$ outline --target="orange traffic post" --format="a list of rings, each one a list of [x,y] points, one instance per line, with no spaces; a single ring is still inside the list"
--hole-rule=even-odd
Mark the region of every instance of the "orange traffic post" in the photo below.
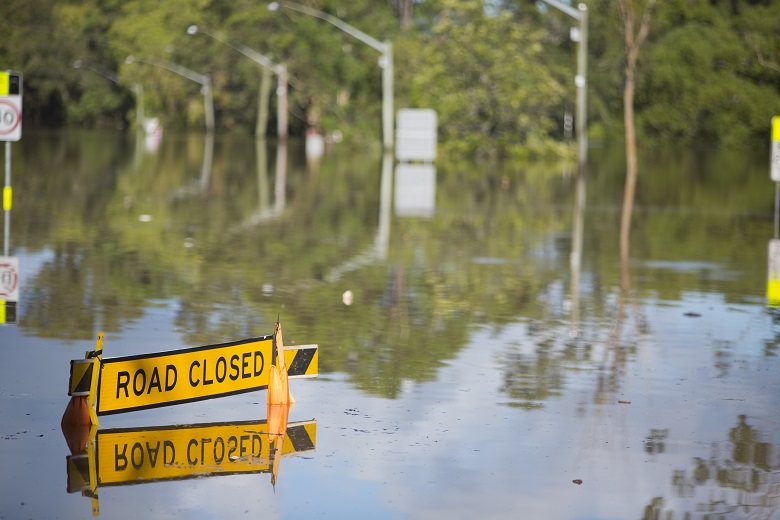
[[[274,355],[275,361],[270,367],[268,387],[268,405],[292,405],[295,401],[289,390],[288,373],[285,361],[284,350],[281,326],[277,320],[275,327],[274,338]]]

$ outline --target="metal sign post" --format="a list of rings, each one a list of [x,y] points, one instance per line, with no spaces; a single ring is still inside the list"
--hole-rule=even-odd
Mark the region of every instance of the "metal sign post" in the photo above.
[[[0,72],[0,141],[5,141],[5,173],[3,193],[4,228],[3,255],[0,259],[0,324],[16,322],[16,306],[18,299],[19,288],[18,279],[18,259],[9,257],[10,243],[10,212],[12,205],[11,170],[11,142],[20,140],[22,129],[22,74],[10,71]]]
[[[9,246],[10,210],[12,201],[11,180],[11,142],[20,140],[22,128],[22,75],[11,71],[0,72],[0,141],[5,141],[5,183],[3,191],[4,227],[4,256],[8,256]]]
[[[11,142],[6,140],[5,147],[5,183],[3,191],[4,226],[4,241],[3,256],[9,256],[10,238],[10,212],[12,200],[11,181]]]
[[[774,238],[780,238],[778,235],[780,232],[780,146],[780,116],[775,116],[772,118],[771,139],[770,168],[770,179],[776,183],[775,198],[775,203]]]
[[[771,142],[770,173],[771,179],[776,182],[780,182],[780,116],[774,116],[772,119]]]

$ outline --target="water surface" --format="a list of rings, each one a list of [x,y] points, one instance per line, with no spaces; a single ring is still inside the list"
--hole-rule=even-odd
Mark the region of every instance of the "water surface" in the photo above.
[[[122,135],[66,132],[28,135],[13,148],[14,205],[11,214],[10,255],[18,258],[21,284],[16,322],[0,328],[0,518],[89,518],[94,500],[67,490],[69,450],[58,424],[66,405],[70,359],[82,358],[103,330],[106,357],[165,351],[270,334],[280,315],[287,344],[319,344],[320,377],[291,383],[296,400],[289,422],[316,421],[315,449],[283,457],[275,487],[268,472],[97,487],[97,504],[101,518],[518,518],[780,518],[780,311],[766,304],[768,247],[773,235],[773,189],[764,152],[659,151],[642,158],[628,262],[621,263],[618,243],[623,173],[620,151],[592,150],[585,184],[564,165],[512,167],[477,164],[442,164],[400,173],[390,159],[335,149],[318,162],[307,161],[299,143],[284,149],[239,138],[165,135],[159,144]],[[266,420],[265,391],[214,400],[102,417],[99,432]]]

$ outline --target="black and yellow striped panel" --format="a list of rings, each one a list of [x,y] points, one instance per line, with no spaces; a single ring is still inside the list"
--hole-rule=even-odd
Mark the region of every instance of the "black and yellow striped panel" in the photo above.
[[[90,490],[90,482],[89,459],[87,453],[77,455],[67,456],[67,492],[72,493]]]
[[[316,422],[312,421],[307,423],[290,426],[289,425],[286,432],[288,438],[292,444],[294,452],[297,453],[307,452],[315,450],[316,446]]]
[[[288,378],[301,378],[316,377],[318,374],[318,349],[317,344],[297,347],[285,347],[285,360],[288,370]]]
[[[71,360],[71,366],[68,395],[73,396],[84,396],[89,395],[90,391],[91,381],[93,369],[93,359],[79,359],[77,360]]]
[[[0,300],[0,324],[7,324],[16,323],[17,319],[17,302],[12,301]]]

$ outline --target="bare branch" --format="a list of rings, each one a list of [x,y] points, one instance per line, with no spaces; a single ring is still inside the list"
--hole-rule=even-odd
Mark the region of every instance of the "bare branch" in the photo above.
[[[650,19],[650,12],[655,1],[656,0],[648,0],[643,12],[642,19],[640,25],[640,29],[636,39],[635,44],[638,47],[642,45],[647,37],[649,33]]]
[[[758,39],[749,35],[745,37],[746,43],[751,46],[756,54],[758,63],[762,66],[778,72],[780,72],[780,65],[779,65],[773,61],[769,61],[765,59],[759,44]]]

